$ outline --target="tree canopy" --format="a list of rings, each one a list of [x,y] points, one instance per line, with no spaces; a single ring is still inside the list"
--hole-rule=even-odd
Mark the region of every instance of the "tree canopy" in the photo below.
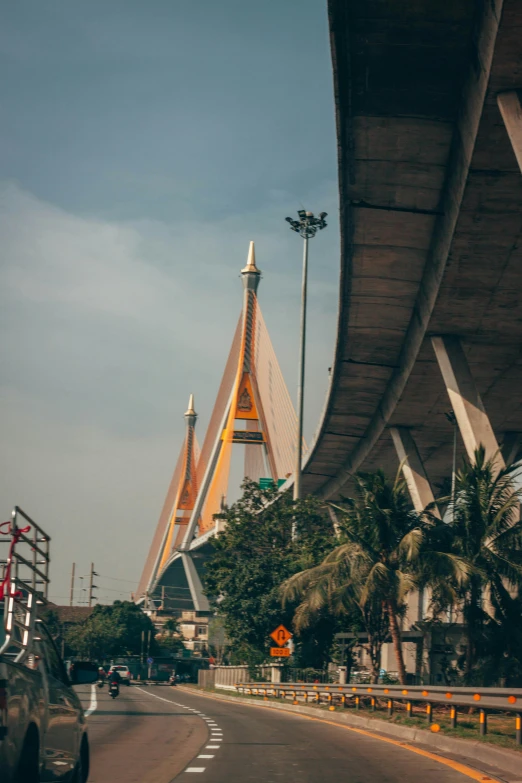
[[[288,494],[281,495],[275,488],[261,489],[256,483],[246,480],[243,485],[243,496],[222,514],[227,526],[217,537],[214,544],[214,554],[206,566],[205,585],[217,614],[222,617],[225,631],[232,644],[231,659],[240,662],[260,662],[267,657],[270,645],[269,634],[281,623],[292,628],[293,606],[281,607],[280,584],[294,573],[316,565],[332,547],[335,539],[332,522],[323,503],[311,497],[294,504]],[[300,664],[310,666],[323,665],[336,625],[330,616],[317,617],[313,628],[297,635],[296,657]],[[292,524],[296,526],[296,537],[292,539]]]
[[[65,634],[65,641],[67,646],[72,654],[80,657],[97,658],[105,658],[117,655],[137,655],[141,654],[142,638],[142,632],[151,633],[151,652],[156,652],[155,630],[150,618],[134,603],[127,601],[117,601],[107,606],[97,605],[88,619],[83,623],[70,627]]]

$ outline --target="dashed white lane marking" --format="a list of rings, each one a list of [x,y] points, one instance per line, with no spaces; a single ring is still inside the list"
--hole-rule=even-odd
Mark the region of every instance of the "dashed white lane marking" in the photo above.
[[[93,683],[91,691],[91,698],[89,708],[85,712],[85,716],[88,717],[96,710],[97,706],[96,685]]]
[[[138,690],[142,691],[153,697],[197,714],[201,719],[205,721],[211,730],[210,742],[214,743],[218,743],[222,741],[223,737],[223,732],[219,729],[217,724],[211,719],[206,718],[203,714],[199,713],[198,711],[152,693],[145,692],[141,687],[136,686]],[[185,772],[196,773],[201,773],[205,771],[206,767],[190,767],[185,769]],[[94,699],[94,706],[92,710],[96,709],[96,692],[94,684],[92,687],[92,693],[90,711],[92,704],[92,699]],[[220,749],[222,745],[216,744],[205,745],[205,749]],[[214,755],[207,755],[203,754],[196,758],[214,758]],[[91,714],[87,710],[86,715]]]
[[[211,759],[215,757],[213,754],[201,754],[197,756],[197,758],[202,759]]]

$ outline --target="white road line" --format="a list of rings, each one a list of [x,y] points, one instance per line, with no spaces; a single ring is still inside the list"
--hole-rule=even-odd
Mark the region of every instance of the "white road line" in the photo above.
[[[205,767],[190,767],[186,769],[185,772],[192,773],[201,773],[205,771]]]
[[[218,745],[208,745],[204,747],[206,748],[204,749],[218,749],[222,746]]]
[[[86,717],[90,716],[97,708],[97,704],[96,685],[93,683],[91,691],[91,699],[89,707],[85,712]]]
[[[204,759],[211,759],[215,757],[214,755],[210,754],[201,754],[197,756],[197,758]]]

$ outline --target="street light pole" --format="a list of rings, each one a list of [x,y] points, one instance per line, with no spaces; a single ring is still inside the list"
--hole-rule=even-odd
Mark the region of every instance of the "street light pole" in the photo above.
[[[298,500],[301,496],[301,475],[302,453],[304,397],[305,367],[306,325],[307,291],[308,261],[308,244],[309,238],[305,235],[304,240],[302,278],[300,331],[299,365],[298,376],[297,401],[297,434],[294,491],[294,500]]]
[[[301,474],[303,430],[304,394],[305,367],[306,332],[307,287],[308,267],[308,241],[315,236],[318,230],[324,229],[327,225],[325,221],[327,213],[322,212],[317,219],[312,213],[304,210],[298,210],[299,221],[289,217],[285,218],[292,230],[300,234],[304,241],[302,282],[299,363],[297,398],[297,431],[293,498],[298,501],[301,497]]]

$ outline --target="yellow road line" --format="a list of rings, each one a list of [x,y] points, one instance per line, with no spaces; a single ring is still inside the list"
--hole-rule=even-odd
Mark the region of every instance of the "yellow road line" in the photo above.
[[[501,783],[498,778],[494,778],[481,771],[472,768],[466,765],[443,756],[422,749],[401,741],[381,736],[370,731],[354,727],[317,717],[307,715],[279,707],[275,712],[281,712],[313,721],[321,722],[391,744],[438,762],[476,781],[496,781],[496,783]],[[236,704],[264,709],[273,710],[274,708],[264,705],[258,704],[254,702],[238,701]],[[193,695],[201,695],[214,700],[223,701],[227,703],[235,703],[232,701],[198,691]],[[187,689],[185,692],[193,693]]]

